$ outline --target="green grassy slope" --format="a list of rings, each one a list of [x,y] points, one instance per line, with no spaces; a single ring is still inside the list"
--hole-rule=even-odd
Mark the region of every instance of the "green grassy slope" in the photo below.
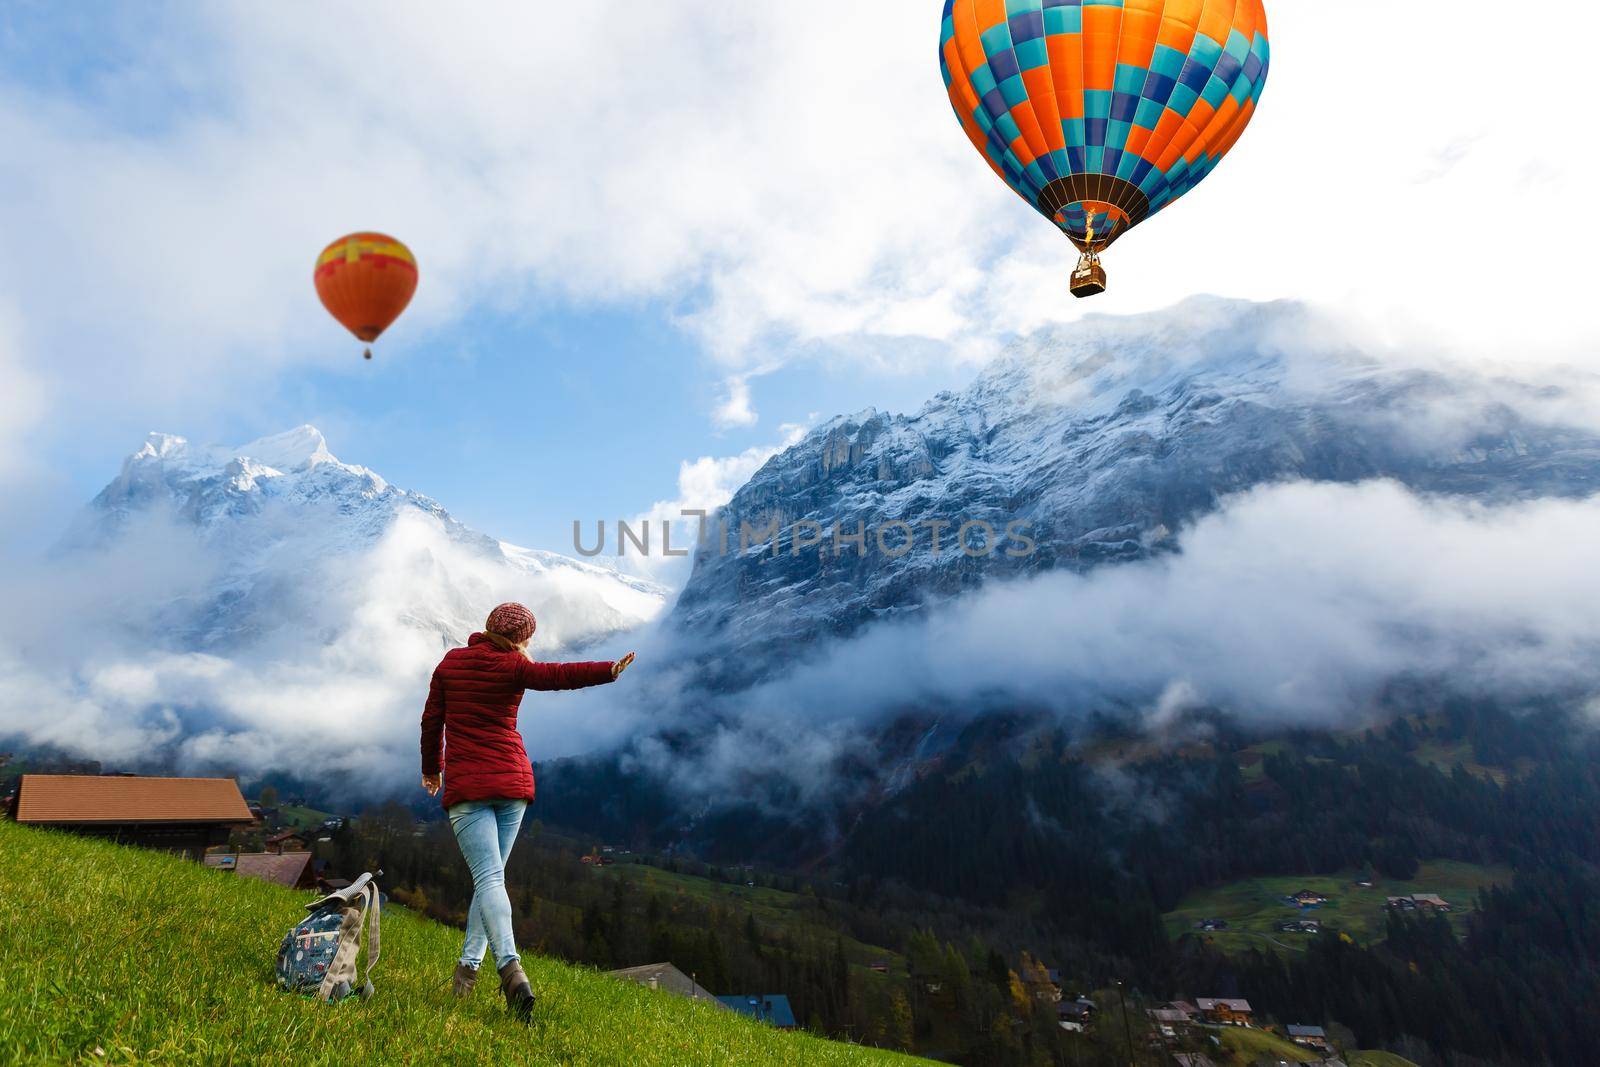
[[[916,1061],[878,1051],[776,1031],[722,1010],[614,980],[596,972],[530,956],[523,962],[541,999],[531,1027],[509,1019],[488,974],[470,1001],[454,1002],[448,989],[460,933],[392,907],[384,912],[382,960],[374,974],[377,997],[330,1007],[276,989],[271,968],[282,934],[303,916],[309,895],[209,871],[172,857],[0,822],[0,1064],[81,1062],[254,1063],[739,1064],[890,1064]]]
[[[1218,1031],[1222,1045],[1223,1062],[1227,1064],[1249,1065],[1257,1062],[1264,1053],[1292,1063],[1319,1062],[1320,1056],[1281,1037],[1263,1030],[1225,1027]]]
[[[1286,1038],[1264,1030],[1223,1027],[1216,1031],[1223,1047],[1212,1054],[1212,1058],[1226,1067],[1248,1067],[1261,1061],[1263,1054],[1292,1063],[1322,1063],[1322,1054],[1299,1046]],[[1418,1067],[1411,1061],[1386,1051],[1362,1051],[1350,1053],[1347,1058],[1350,1067]]]
[[[1371,888],[1356,887],[1353,870],[1336,876],[1280,876],[1248,880],[1197,892],[1164,917],[1170,934],[1175,937],[1194,930],[1194,922],[1212,917],[1228,921],[1230,930],[1204,935],[1226,950],[1287,946],[1292,949],[1302,947],[1308,935],[1278,933],[1276,924],[1301,918],[1314,919],[1344,931],[1364,944],[1384,937],[1386,897],[1435,892],[1453,904],[1452,921],[1473,910],[1479,887],[1510,881],[1510,870],[1450,861],[1423,862],[1415,878],[1408,881],[1381,879]],[[1283,896],[1306,888],[1330,897],[1330,903],[1303,913],[1283,903]]]
[[[1396,1054],[1383,1051],[1364,1051],[1351,1054],[1349,1061],[1350,1067],[1417,1067],[1416,1063]]]

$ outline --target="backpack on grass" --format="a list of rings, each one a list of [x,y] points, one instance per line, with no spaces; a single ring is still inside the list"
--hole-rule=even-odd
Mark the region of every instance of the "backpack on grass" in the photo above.
[[[334,1004],[358,993],[363,1000],[372,997],[374,990],[369,976],[380,956],[380,897],[373,875],[366,873],[347,888],[328,895],[306,906],[311,914],[285,935],[279,950],[276,965],[277,980],[282,987],[293,992],[315,995],[318,1000]],[[367,934],[367,956],[365,972],[358,988],[358,964],[363,928]]]

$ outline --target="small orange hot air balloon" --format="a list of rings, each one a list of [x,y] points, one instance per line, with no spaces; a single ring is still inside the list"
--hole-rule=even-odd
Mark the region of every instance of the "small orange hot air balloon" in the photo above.
[[[364,358],[372,359],[371,345],[403,313],[416,291],[419,275],[415,257],[402,242],[381,233],[359,232],[340,238],[326,247],[317,259],[314,280],[319,297],[329,313],[359,339],[368,343]]]

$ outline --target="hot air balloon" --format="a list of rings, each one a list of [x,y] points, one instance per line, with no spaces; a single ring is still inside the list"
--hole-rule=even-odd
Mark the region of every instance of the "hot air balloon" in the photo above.
[[[941,69],[957,116],[972,143],[1013,190],[1059,227],[1082,253],[1070,285],[1075,296],[1086,297],[1105,291],[1106,277],[1099,255],[1120,237],[1194,188],[1233,147],[1255,112],[1268,73],[1270,53],[1263,0],[946,0],[941,31]]]
[[[400,241],[381,233],[361,232],[343,237],[329,244],[317,258],[314,280],[319,297],[328,312],[361,341],[367,342],[365,358],[372,359],[371,345],[404,311],[415,293],[419,277],[416,261],[410,250]]]

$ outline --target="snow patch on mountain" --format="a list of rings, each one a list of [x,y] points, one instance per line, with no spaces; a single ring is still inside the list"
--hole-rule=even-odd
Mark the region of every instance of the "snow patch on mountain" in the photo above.
[[[820,638],[847,636],[872,623],[918,615],[992,580],[1150,560],[1179,550],[1182,531],[1238,493],[1286,481],[1352,483],[1389,477],[1421,492],[1458,494],[1484,501],[1583,496],[1600,489],[1600,430],[1597,376],[1585,370],[1548,382],[1365,348],[1326,317],[1296,303],[1258,304],[1201,298],[1159,314],[1122,319],[1098,317],[1022,339],[961,392],[941,393],[913,415],[893,415],[870,409],[830,420],[765,464],[720,513],[730,548],[704,547],[674,611],[674,631],[685,635],[687,653],[704,657],[712,685],[736,688],[787,666]],[[996,531],[995,549],[968,555],[954,541],[962,523],[974,523],[968,547],[984,548],[985,530]],[[741,542],[740,530],[762,531],[775,521],[785,532],[778,544]],[[1024,522],[1033,550],[1003,535],[1012,522]],[[802,523],[827,531],[819,546],[801,544]],[[869,530],[866,546],[833,538]],[[911,551],[900,553],[906,530],[915,530]]]

